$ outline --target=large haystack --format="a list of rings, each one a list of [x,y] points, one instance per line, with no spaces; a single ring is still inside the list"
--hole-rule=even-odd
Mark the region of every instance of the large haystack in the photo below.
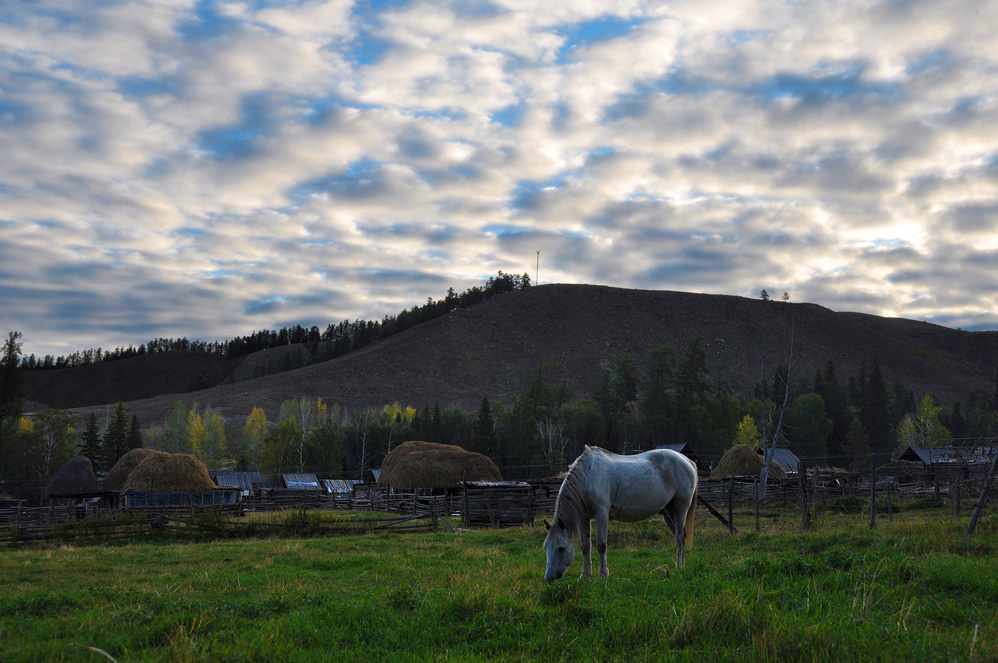
[[[90,496],[101,492],[101,487],[94,473],[92,463],[87,457],[80,455],[69,460],[50,480],[45,491],[46,498],[69,498]]]
[[[754,447],[744,444],[734,446],[722,456],[718,464],[709,475],[709,479],[719,479],[734,476],[760,476],[763,464],[762,459]],[[776,479],[786,478],[786,473],[776,462],[770,461],[769,477]]]
[[[206,492],[216,488],[205,466],[194,455],[157,453],[146,456],[132,471],[123,485],[123,489],[151,493],[180,492]]]
[[[104,490],[111,492],[121,492],[131,472],[147,457],[154,454],[165,454],[165,452],[142,448],[137,448],[129,451],[118,460],[104,479]]]
[[[474,481],[502,481],[501,473],[493,461],[484,455],[467,451],[457,446],[417,441],[409,441],[398,446],[384,459],[378,484],[389,486],[397,490],[410,490],[418,488],[436,489],[453,487],[463,480]]]

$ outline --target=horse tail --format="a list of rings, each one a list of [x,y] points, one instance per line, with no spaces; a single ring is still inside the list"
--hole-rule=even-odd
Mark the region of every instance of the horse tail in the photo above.
[[[697,504],[698,492],[698,486],[695,486],[690,506],[687,512],[685,524],[685,547],[692,547],[694,528],[694,516]]]

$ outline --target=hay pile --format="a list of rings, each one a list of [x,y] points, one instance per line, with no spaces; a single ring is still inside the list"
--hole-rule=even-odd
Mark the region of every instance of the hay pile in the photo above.
[[[193,455],[183,454],[155,453],[147,456],[131,471],[123,486],[123,490],[132,490],[149,493],[178,492],[204,492],[212,490],[216,487],[205,466]]]
[[[165,452],[142,448],[137,448],[129,451],[118,460],[104,479],[104,490],[114,492],[121,492],[131,472],[147,457],[151,455]]]
[[[435,489],[453,487],[463,480],[474,481],[501,481],[502,477],[498,468],[491,459],[481,454],[467,451],[458,446],[416,441],[409,441],[398,446],[385,458],[378,483],[399,490],[410,490],[418,488],[428,488]]]
[[[717,465],[709,475],[709,479],[719,479],[734,476],[760,476],[763,464],[761,456],[754,447],[743,444],[734,446],[726,452]],[[787,476],[785,471],[771,460],[769,473],[769,477],[776,479],[783,479]]]
[[[94,473],[92,463],[87,457],[80,455],[69,460],[52,478],[46,486],[45,494],[46,498],[66,498],[90,496],[101,492],[101,487]]]

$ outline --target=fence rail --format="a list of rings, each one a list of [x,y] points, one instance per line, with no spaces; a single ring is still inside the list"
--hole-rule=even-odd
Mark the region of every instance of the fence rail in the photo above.
[[[389,529],[393,531],[422,531],[437,527],[440,519],[453,529],[455,522],[467,527],[504,527],[533,523],[537,515],[553,513],[559,485],[555,484],[530,485],[526,484],[469,485],[439,495],[385,492],[372,485],[358,485],[353,493],[343,496],[313,491],[265,489],[244,497],[236,505],[121,508],[120,504],[104,500],[61,503],[39,508],[7,503],[0,507],[0,543],[60,539],[69,541],[103,536],[104,540],[167,532],[205,533],[205,524],[218,525],[203,515],[242,516],[247,513],[292,510],[306,512],[320,510],[376,511],[401,514],[396,518],[365,528],[312,525],[303,532],[328,534]],[[950,502],[956,515],[980,493],[988,480],[986,464],[948,464],[923,468],[894,464],[866,473],[806,469],[803,476],[769,481],[764,495],[759,492],[757,477],[735,477],[717,480],[702,479],[699,485],[699,498],[716,507],[726,503],[730,515],[735,504],[745,504],[767,505],[857,508],[855,497],[882,501],[897,508],[906,502],[929,496]],[[262,523],[239,523],[237,518],[229,533],[252,532],[262,535],[281,530],[281,526]],[[711,511],[733,530],[734,526],[712,507]]]

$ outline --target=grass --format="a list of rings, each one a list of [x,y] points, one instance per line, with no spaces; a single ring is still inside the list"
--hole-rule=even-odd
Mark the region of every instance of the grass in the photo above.
[[[800,533],[791,517],[765,519],[763,531],[729,535],[705,513],[698,516],[696,542],[683,569],[674,569],[674,551],[661,523],[610,524],[610,581],[578,580],[580,559],[570,569],[571,580],[543,584],[543,528],[316,538],[140,543],[117,546],[0,550],[0,661],[107,661],[106,653],[119,663],[138,661],[286,661],[375,660],[438,661],[616,660],[741,661],[998,661],[998,523],[984,518],[974,539],[964,537],[965,524],[941,514],[918,514],[869,530],[868,517],[821,513],[814,532]],[[752,519],[740,517],[740,527],[749,528]]]

